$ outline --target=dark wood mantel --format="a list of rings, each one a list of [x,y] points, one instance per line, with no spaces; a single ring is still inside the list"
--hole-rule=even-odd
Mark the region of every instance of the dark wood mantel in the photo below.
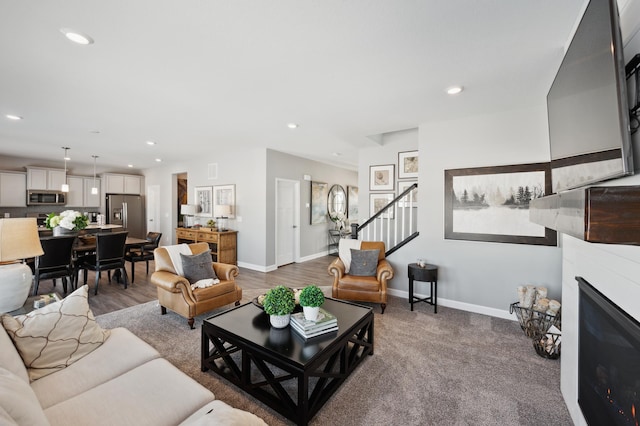
[[[589,242],[600,243],[640,245],[640,186],[598,186],[581,188],[560,193],[533,200],[530,206],[530,221]]]

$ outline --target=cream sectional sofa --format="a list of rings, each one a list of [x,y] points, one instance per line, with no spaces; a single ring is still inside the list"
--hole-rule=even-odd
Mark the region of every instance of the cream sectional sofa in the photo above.
[[[233,408],[215,398],[213,393],[186,375],[166,360],[152,347],[124,328],[111,329],[102,344],[70,365],[32,381],[20,353],[4,327],[0,326],[0,424],[37,425],[137,425],[211,425],[215,424],[234,425],[266,425],[263,421],[253,414]]]

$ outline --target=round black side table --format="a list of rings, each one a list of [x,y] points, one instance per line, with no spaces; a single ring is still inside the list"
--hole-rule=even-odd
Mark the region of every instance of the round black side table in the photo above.
[[[437,313],[437,276],[438,268],[437,266],[428,264],[421,268],[417,263],[412,263],[408,265],[409,291],[409,300],[412,312],[414,303],[424,302],[434,306],[434,313]],[[430,297],[420,298],[414,296],[414,280],[425,282],[430,282]]]

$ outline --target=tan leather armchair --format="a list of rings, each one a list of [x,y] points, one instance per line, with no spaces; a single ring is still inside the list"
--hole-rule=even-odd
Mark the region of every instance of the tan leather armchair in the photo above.
[[[210,287],[192,289],[189,281],[184,277],[177,275],[168,252],[163,246],[154,250],[155,271],[151,277],[151,283],[157,286],[158,298],[162,315],[166,314],[167,308],[188,319],[189,327],[193,329],[194,317],[225,305],[233,303],[238,306],[242,297],[242,289],[236,285],[235,278],[239,273],[238,267],[234,265],[212,262],[213,268],[221,282]],[[208,243],[194,243],[189,245],[193,254],[198,254],[209,250]]]
[[[362,250],[380,249],[378,260],[377,270],[375,276],[353,276],[345,273],[345,265],[339,257],[334,260],[328,267],[328,273],[334,277],[334,281],[332,289],[332,297],[347,300],[381,303],[382,315],[386,307],[387,299],[387,282],[395,276],[393,269],[385,257],[385,246],[384,242],[378,241],[372,242],[364,241],[360,244]]]

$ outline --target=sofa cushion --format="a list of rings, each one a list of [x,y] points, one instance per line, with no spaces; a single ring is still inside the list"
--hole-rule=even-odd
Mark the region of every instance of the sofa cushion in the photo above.
[[[105,424],[123,426],[152,426],[177,425],[186,419],[194,412],[214,399],[212,392],[202,386],[164,359],[160,358],[148,362],[107,382],[44,410],[51,425],[94,425]]]
[[[204,279],[218,279],[213,269],[212,262],[212,258],[210,252],[204,252],[199,254],[191,255],[180,254],[182,261],[182,266],[184,273],[184,277],[192,284]]]
[[[198,302],[202,302],[223,295],[227,293],[236,291],[236,285],[235,281],[223,281],[216,285],[204,288],[198,288],[193,291],[193,295],[197,303]]]
[[[152,347],[125,328],[116,328],[111,330],[110,336],[100,347],[65,369],[44,377],[31,383],[32,388],[39,400],[41,405],[45,409],[60,402],[75,396],[108,381],[133,369],[153,359],[159,358],[160,354]]]
[[[2,316],[2,322],[24,362],[28,370],[30,380],[33,381],[71,365],[100,346],[109,337],[109,331],[103,329],[97,324],[88,304],[88,286],[84,285],[62,300],[33,311],[25,315],[14,317],[6,314]]]
[[[252,413],[232,407],[220,400],[216,400],[211,402],[197,411],[179,426],[268,426],[263,420]]]
[[[351,268],[349,274],[353,276],[375,276],[378,263],[379,249],[371,250],[359,250],[351,249]]]
[[[4,328],[0,326],[0,367],[7,369],[25,381],[25,383],[29,383],[28,373],[23,361],[9,336]]]
[[[2,408],[14,422],[20,425],[50,425],[47,420],[35,394],[30,387],[25,381],[6,369],[0,367],[0,405]]]

